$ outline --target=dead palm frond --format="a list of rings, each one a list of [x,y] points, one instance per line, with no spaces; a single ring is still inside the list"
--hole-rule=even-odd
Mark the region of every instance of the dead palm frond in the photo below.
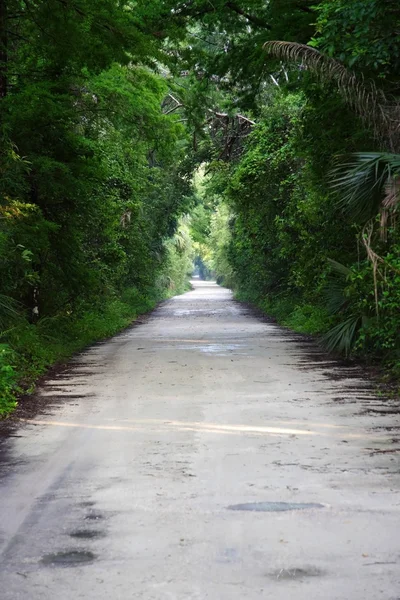
[[[386,279],[386,272],[391,271],[397,275],[400,275],[400,270],[382,257],[378,255],[372,247],[372,241],[374,230],[374,223],[372,220],[367,223],[363,229],[361,237],[362,242],[366,250],[368,259],[371,264],[373,269],[374,293],[377,317],[379,317],[378,286],[378,279],[382,281]]]
[[[367,152],[353,154],[351,159],[335,168],[332,174],[332,184],[342,195],[341,204],[353,213],[354,217],[365,222],[381,211],[381,231],[385,232],[389,216],[395,212],[399,202],[400,184],[400,154],[395,153],[397,148],[400,152],[400,104],[396,102],[390,103],[382,91],[377,89],[374,83],[356,75],[337,60],[333,59],[306,45],[282,41],[270,41],[263,45],[265,50],[277,58],[286,61],[302,63],[303,67],[313,72],[321,79],[336,82],[339,91],[349,105],[373,130],[383,147],[388,147],[391,152]]]
[[[395,177],[388,178],[385,187],[385,194],[382,202],[381,221],[381,230],[385,239],[387,236],[387,229],[390,217],[391,219],[391,223],[394,227],[397,220],[397,210],[400,199],[400,174]]]
[[[320,80],[335,82],[341,95],[349,106],[363,119],[366,124],[372,128],[377,139],[391,151],[395,151],[399,147],[400,117],[400,106],[398,102],[391,103],[382,91],[377,89],[373,81],[365,81],[363,77],[355,74],[338,61],[321,53],[313,47],[292,42],[280,41],[269,41],[264,44],[264,49],[279,60],[290,62],[300,62],[303,68],[315,73]]]

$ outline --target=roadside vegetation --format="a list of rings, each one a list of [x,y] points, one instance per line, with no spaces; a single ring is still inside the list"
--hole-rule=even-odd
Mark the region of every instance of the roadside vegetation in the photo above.
[[[400,62],[399,9],[395,2],[329,0],[324,2],[266,2],[265,31],[261,21],[253,22],[251,33],[243,33],[240,42],[228,30],[223,33],[224,44],[232,47],[231,59],[238,61],[235,71],[229,71],[229,88],[235,88],[235,103],[243,110],[227,109],[228,116],[211,137],[206,175],[200,189],[206,209],[210,207],[208,224],[194,222],[195,230],[207,231],[200,254],[205,271],[236,291],[236,298],[254,303],[281,323],[297,331],[320,335],[327,350],[385,365],[395,377],[400,375],[400,232],[397,212],[400,195],[400,123],[399,84]],[[223,59],[210,48],[211,63],[228,77]]]
[[[0,9],[0,415],[12,411],[19,389],[29,390],[47,367],[88,344],[118,331],[164,298],[186,290],[193,260],[203,278],[215,276],[220,283],[234,288],[237,297],[255,303],[280,322],[299,331],[321,335],[329,350],[384,364],[400,376],[400,232],[397,212],[400,192],[400,33],[400,11],[396,0],[312,0],[164,1],[66,0],[28,1],[6,0]]]

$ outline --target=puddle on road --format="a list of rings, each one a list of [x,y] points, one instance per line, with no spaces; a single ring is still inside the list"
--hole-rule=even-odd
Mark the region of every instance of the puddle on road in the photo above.
[[[231,314],[237,314],[238,310],[233,306],[225,306],[222,308],[195,308],[193,307],[185,309],[176,309],[172,311],[172,317],[212,317],[217,315],[221,315],[225,316],[230,313]]]
[[[69,551],[54,553],[46,555],[41,559],[42,564],[50,566],[66,566],[64,567],[74,566],[82,564],[86,564],[94,561],[97,557],[96,555],[89,551],[72,550]]]
[[[243,348],[243,345],[237,344],[219,344],[209,344],[195,347],[196,349],[203,353],[210,354],[215,354],[224,355],[229,352]]]
[[[242,511],[261,512],[280,512],[296,510],[317,509],[324,508],[324,505],[316,503],[297,503],[275,502],[259,502],[255,503],[247,503],[228,506],[228,510]]]
[[[189,345],[188,343],[175,345],[165,345],[157,347],[156,350],[175,350],[194,351],[206,354],[221,356],[227,356],[234,352],[237,355],[248,355],[245,351],[246,345],[244,344],[207,343],[191,342]]]

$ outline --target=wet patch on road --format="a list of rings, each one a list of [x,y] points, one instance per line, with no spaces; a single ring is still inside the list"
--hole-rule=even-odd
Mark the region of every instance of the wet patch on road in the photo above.
[[[297,503],[275,502],[256,502],[254,503],[246,503],[228,506],[228,510],[258,512],[280,512],[297,510],[318,509],[324,508],[324,505],[316,503]]]
[[[268,574],[268,576],[273,578],[277,580],[287,581],[288,580],[301,580],[312,577],[319,577],[325,575],[324,571],[321,570],[315,567],[295,567],[291,568],[285,568],[279,569]]]
[[[82,371],[81,368],[86,366],[82,361],[82,357],[79,357],[80,362],[76,361],[68,364],[57,365],[49,369],[49,371],[38,380],[37,387],[37,391],[33,394],[25,394],[18,398],[18,405],[15,411],[5,420],[0,420],[0,436],[7,437],[8,430],[11,425],[21,426],[21,420],[36,418],[37,415],[43,415],[48,408],[54,409],[64,404],[95,397],[93,393],[82,392],[77,394],[79,386],[83,386],[87,383],[84,381],[76,381],[77,377],[87,377],[93,375],[99,375],[100,371],[96,370]],[[96,365],[101,368],[100,364]]]
[[[400,406],[397,406],[393,408],[382,407],[381,409],[377,408],[369,408],[361,413],[359,414],[375,414],[383,416],[388,415],[396,415],[400,414]]]
[[[102,531],[96,530],[83,529],[79,529],[81,530],[77,530],[70,533],[70,537],[78,539],[98,539],[103,538],[107,535]]]
[[[327,398],[328,404],[352,404],[357,412],[361,416],[365,415],[388,416],[400,414],[400,401],[397,386],[388,382],[378,382],[384,373],[380,367],[372,367],[351,359],[344,359],[329,353],[325,350],[316,337],[296,332],[278,324],[275,319],[267,315],[260,309],[250,303],[235,302],[242,315],[257,319],[271,326],[266,334],[267,338],[279,338],[291,345],[291,349],[285,354],[293,360],[287,364],[291,367],[295,367],[301,372],[315,372],[317,377],[316,381],[326,380],[334,383],[338,394],[336,398]],[[381,407],[389,410],[373,410]],[[321,390],[322,394],[326,395],[326,390]]]
[[[41,563],[47,566],[51,566],[72,567],[76,566],[90,563],[96,560],[97,556],[93,553],[89,551],[73,550],[61,552],[48,554],[41,559]]]
[[[17,467],[26,465],[27,461],[23,458],[14,456],[12,448],[13,439],[24,437],[18,433],[19,429],[18,425],[10,419],[2,421],[0,419],[0,480],[7,476],[10,473]]]
[[[228,547],[228,548],[223,549],[223,550],[216,559],[218,563],[225,564],[229,564],[241,562],[242,559],[241,559],[239,551],[235,548]]]
[[[95,397],[96,395],[91,393],[73,394],[66,393],[62,390],[62,395],[56,395],[48,394],[50,395],[45,394],[44,397],[51,406],[57,406],[61,404],[61,400],[82,400],[91,397]]]
[[[103,514],[97,511],[90,511],[84,518],[84,520],[95,521],[101,520],[105,518]]]

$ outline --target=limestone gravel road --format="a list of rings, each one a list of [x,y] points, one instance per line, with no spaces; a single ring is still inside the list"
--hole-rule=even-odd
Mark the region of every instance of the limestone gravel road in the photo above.
[[[0,600],[142,599],[147,600],[307,600],[396,600],[400,599],[400,494],[398,420],[393,403],[374,396],[371,385],[350,368],[325,360],[316,347],[261,319],[232,300],[230,292],[213,284],[197,282],[193,291],[162,304],[147,321],[102,344],[94,346],[72,361],[70,368],[44,383],[38,393],[49,400],[46,409],[29,421],[19,423],[11,437],[4,441],[0,489]]]

